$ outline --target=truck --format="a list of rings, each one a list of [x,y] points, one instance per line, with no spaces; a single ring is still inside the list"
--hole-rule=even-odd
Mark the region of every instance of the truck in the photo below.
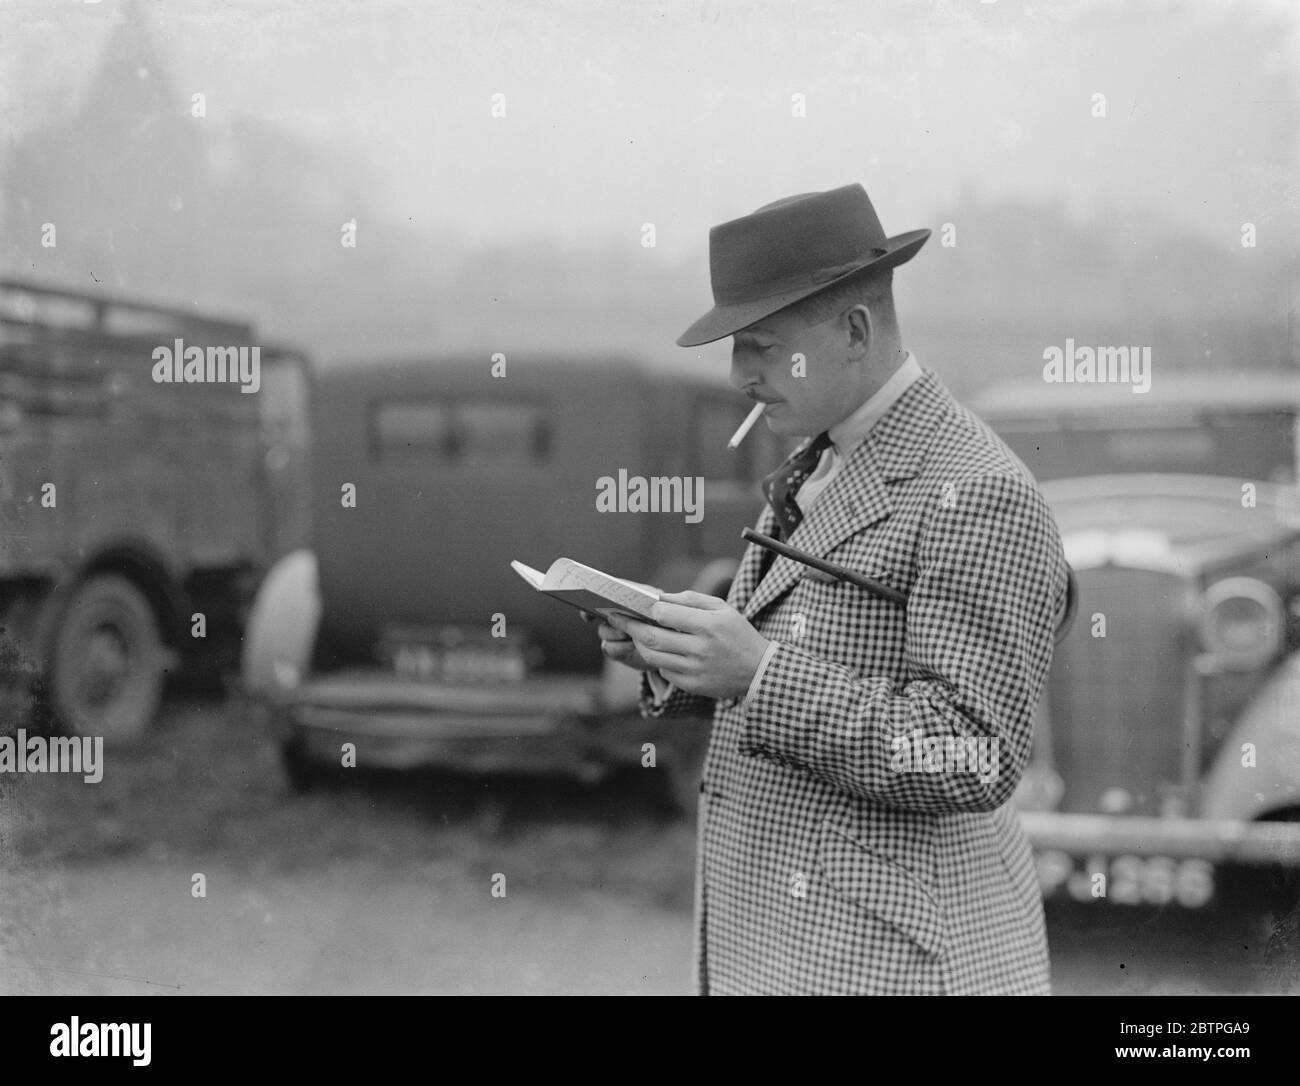
[[[261,575],[278,556],[299,547],[308,534],[305,477],[309,440],[310,369],[305,353],[287,346],[260,343],[252,324],[153,302],[11,278],[0,280],[0,666],[4,729],[25,721],[125,744],[142,741],[156,717],[168,674],[192,666],[227,670],[237,662],[243,624]]]

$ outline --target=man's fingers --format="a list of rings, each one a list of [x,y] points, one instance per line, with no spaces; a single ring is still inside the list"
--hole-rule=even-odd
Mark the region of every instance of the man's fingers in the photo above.
[[[646,649],[678,655],[691,651],[692,639],[690,635],[672,630],[668,630],[646,623],[626,619],[621,622],[622,628],[629,634],[644,657]]]
[[[649,670],[650,666],[638,654],[630,642],[618,642],[614,643],[606,643],[603,651],[606,658],[617,664],[642,672]]]
[[[670,681],[680,685],[679,678],[686,676],[686,672],[682,670],[687,659],[679,655],[648,648],[638,647],[638,654],[648,667],[657,669]]]
[[[598,628],[597,633],[601,640],[617,642],[630,640],[629,635],[625,632],[617,629],[602,621]]]

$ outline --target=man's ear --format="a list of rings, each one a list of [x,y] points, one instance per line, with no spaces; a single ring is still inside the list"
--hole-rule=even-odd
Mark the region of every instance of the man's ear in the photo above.
[[[843,315],[848,335],[848,360],[857,361],[867,357],[875,332],[873,318],[867,306],[862,303],[854,306]]]

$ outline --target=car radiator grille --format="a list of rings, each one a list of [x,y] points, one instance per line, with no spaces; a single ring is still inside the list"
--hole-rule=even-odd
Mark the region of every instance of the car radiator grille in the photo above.
[[[1108,567],[1078,572],[1079,608],[1076,624],[1054,654],[1048,694],[1053,760],[1066,785],[1060,808],[1070,812],[1159,814],[1163,795],[1181,780],[1185,669],[1190,647],[1184,619],[1184,581],[1165,573]],[[1104,636],[1093,636],[1101,627],[1096,616],[1105,616]]]

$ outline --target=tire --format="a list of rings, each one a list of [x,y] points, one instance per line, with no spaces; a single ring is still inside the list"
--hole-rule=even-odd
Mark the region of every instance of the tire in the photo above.
[[[106,742],[130,742],[139,739],[151,725],[159,707],[170,654],[163,648],[157,617],[145,596],[133,583],[118,575],[94,575],[75,588],[59,615],[50,642],[47,671],[47,695],[61,728],[73,734],[103,736]]]

